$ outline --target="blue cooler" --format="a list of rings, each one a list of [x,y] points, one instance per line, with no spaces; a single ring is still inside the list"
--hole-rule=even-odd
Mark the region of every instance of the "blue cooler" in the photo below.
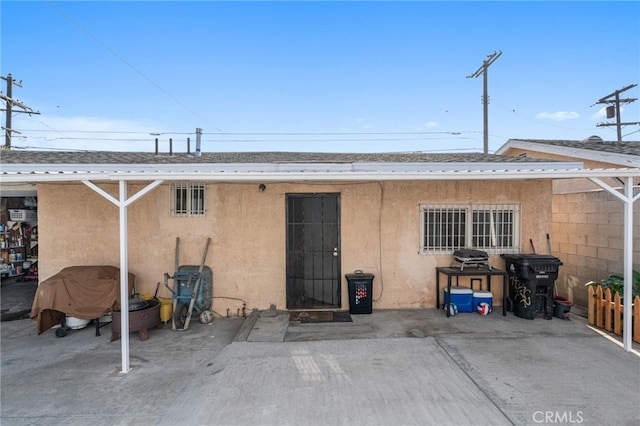
[[[481,303],[485,303],[489,304],[490,307],[493,308],[493,300],[492,293],[488,291],[474,291],[473,294],[473,308],[475,312]]]
[[[444,293],[444,302],[445,306],[450,304],[454,304],[458,307],[458,312],[474,312],[475,309],[473,303],[473,292],[470,288],[460,287],[451,287],[451,297],[449,297],[448,289],[445,286]]]

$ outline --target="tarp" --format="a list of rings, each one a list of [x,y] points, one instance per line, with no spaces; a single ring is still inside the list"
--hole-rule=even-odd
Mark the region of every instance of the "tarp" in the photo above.
[[[120,306],[120,272],[119,267],[104,265],[102,266],[76,266],[68,267],[39,284],[34,300],[30,316],[36,322],[37,332],[39,334],[60,323],[64,314],[76,318],[90,320],[98,318]],[[135,278],[134,274],[129,273],[128,281],[129,285],[129,294],[133,292]]]

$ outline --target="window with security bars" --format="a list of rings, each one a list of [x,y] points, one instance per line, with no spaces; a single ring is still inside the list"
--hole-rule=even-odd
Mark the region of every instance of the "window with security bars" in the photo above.
[[[172,216],[181,217],[200,217],[205,216],[206,211],[205,206],[205,193],[206,185],[203,183],[177,182],[172,184],[171,188],[172,192],[171,209]]]
[[[460,249],[469,248],[492,252],[506,253],[517,252],[519,247],[519,228],[520,210],[518,205],[421,205],[422,222],[422,236],[421,253],[448,253]]]

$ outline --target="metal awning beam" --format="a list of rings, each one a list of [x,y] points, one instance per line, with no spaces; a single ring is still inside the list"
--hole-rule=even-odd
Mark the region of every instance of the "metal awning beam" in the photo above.
[[[640,177],[640,168],[610,169],[601,169],[597,170],[587,169],[518,169],[434,169],[410,169],[405,165],[401,168],[394,168],[386,164],[382,170],[365,169],[360,165],[347,169],[341,167],[338,171],[333,165],[320,165],[314,164],[312,170],[305,170],[304,164],[297,167],[293,165],[281,166],[279,170],[269,170],[261,171],[256,169],[238,168],[210,169],[212,168],[188,169],[180,171],[136,171],[120,172],[116,171],[94,172],[36,172],[24,173],[6,170],[0,177],[0,183],[57,182],[90,181],[112,182],[121,180],[145,182],[158,180],[169,181],[185,180],[231,182],[254,181],[320,181],[324,182],[337,181],[423,180],[512,180],[537,179],[609,178]]]

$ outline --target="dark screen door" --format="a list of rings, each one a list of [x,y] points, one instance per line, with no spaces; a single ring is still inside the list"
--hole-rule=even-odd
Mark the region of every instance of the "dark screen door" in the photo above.
[[[286,285],[288,309],[315,308],[337,308],[341,307],[340,276],[340,198],[339,194],[287,194],[287,280]]]

